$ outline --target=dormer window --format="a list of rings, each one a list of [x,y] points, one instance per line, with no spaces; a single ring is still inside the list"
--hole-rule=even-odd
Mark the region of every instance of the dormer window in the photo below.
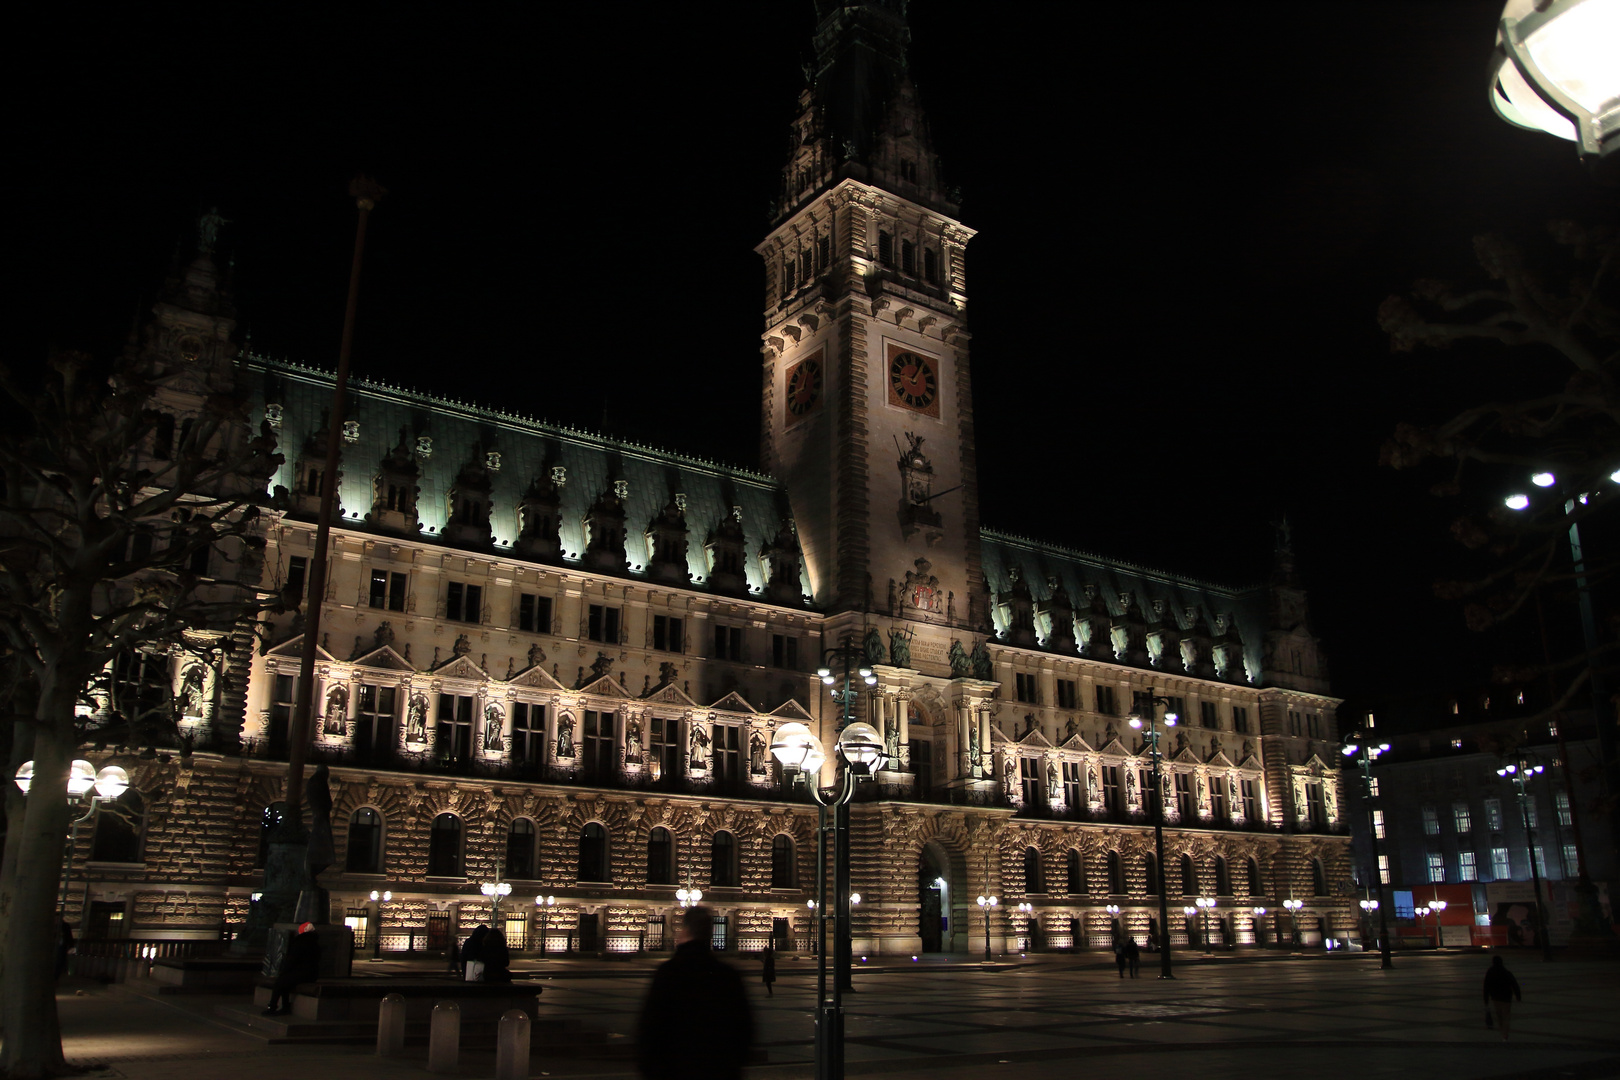
[[[312,465],[306,468],[304,491],[306,495],[317,496],[322,495],[324,471]]]
[[[918,176],[917,163],[903,158],[900,163],[900,171],[902,180],[907,182],[914,183],[918,183]]]

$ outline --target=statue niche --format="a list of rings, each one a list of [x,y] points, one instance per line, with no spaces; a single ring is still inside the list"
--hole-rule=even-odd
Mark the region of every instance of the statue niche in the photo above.
[[[514,546],[514,552],[524,558],[555,563],[561,556],[560,530],[562,489],[566,482],[566,469],[555,465],[548,476],[535,477],[530,483],[518,506],[519,534]]]
[[[366,519],[371,526],[387,531],[405,534],[417,532],[420,527],[418,504],[420,471],[408,429],[402,425],[399,434],[399,442],[382,460],[373,483],[374,492],[371,510]]]
[[[909,446],[901,452],[898,463],[901,476],[901,495],[899,509],[899,518],[903,534],[908,540],[921,533],[929,547],[938,544],[943,538],[942,518],[932,504],[933,469],[930,460],[920,451],[925,438],[910,432],[905,432]]]

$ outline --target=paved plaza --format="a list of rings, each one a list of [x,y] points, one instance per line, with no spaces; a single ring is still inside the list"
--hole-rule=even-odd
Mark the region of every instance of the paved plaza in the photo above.
[[[1381,971],[1375,957],[1186,958],[1172,984],[1156,980],[1147,964],[1139,981],[1123,980],[1093,958],[1048,957],[996,971],[935,963],[857,974],[857,993],[847,998],[847,1074],[909,1080],[990,1077],[1136,1078],[1169,1071],[1205,1079],[1308,1075],[1314,1080],[1398,1076],[1438,1080],[1620,1077],[1620,963],[1542,962],[1532,954],[1508,956],[1526,994],[1507,1044],[1485,1026],[1479,986],[1488,958],[1471,954],[1399,956],[1394,971]],[[427,1076],[425,1047],[411,1047],[402,1058],[383,1060],[361,1045],[274,1045],[215,1019],[214,1005],[245,1002],[245,998],[151,995],[139,982],[121,986],[67,985],[60,998],[67,1053],[76,1063],[101,1065],[91,1076],[127,1080],[356,1080]],[[649,969],[638,965],[556,965],[544,976],[543,1011],[607,1037],[589,1057],[551,1057],[537,1035],[531,1077],[631,1077],[629,1042]],[[813,965],[784,961],[774,997],[767,998],[749,967],[760,1045],[769,1059],[748,1074],[759,1079],[812,1077]],[[460,1076],[493,1076],[493,1053],[463,1053]],[[723,1020],[717,1016],[714,1036],[724,1038]]]

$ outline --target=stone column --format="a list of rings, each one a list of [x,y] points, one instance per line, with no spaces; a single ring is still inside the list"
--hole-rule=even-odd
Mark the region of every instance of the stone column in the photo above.
[[[909,757],[909,715],[910,691],[906,690],[897,695],[899,767],[906,771],[910,771],[911,764]]]

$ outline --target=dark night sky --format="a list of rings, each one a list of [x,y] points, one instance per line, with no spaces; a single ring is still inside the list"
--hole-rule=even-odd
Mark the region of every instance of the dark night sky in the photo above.
[[[994,5],[921,0],[912,5],[913,70],[974,239],[967,264],[986,525],[1229,583],[1261,581],[1269,568],[1274,517],[1287,510],[1338,692],[1356,705],[1476,682],[1492,649],[1428,592],[1452,551],[1444,526],[1456,510],[1426,496],[1427,479],[1378,468],[1377,447],[1399,419],[1439,419],[1500,375],[1499,352],[1392,355],[1374,320],[1379,301],[1419,276],[1470,276],[1472,234],[1495,229],[1535,242],[1546,219],[1610,214],[1567,143],[1510,129],[1486,105],[1485,66],[1500,2],[1144,6],[1108,12],[1083,4]],[[357,371],[599,430],[748,466],[756,462],[762,269],[751,248],[763,237],[813,22],[809,0],[763,4],[543,5],[458,11],[392,5],[114,10],[57,5],[37,23],[19,81],[24,198],[14,200],[13,272],[35,289],[8,325],[7,358],[29,364],[52,343],[113,352],[138,305],[149,305],[176,241],[211,202],[231,219],[222,246],[236,256],[241,319],[256,349],[328,366],[335,356],[353,234],[347,178],[366,168],[392,190],[373,222],[355,352]]]

